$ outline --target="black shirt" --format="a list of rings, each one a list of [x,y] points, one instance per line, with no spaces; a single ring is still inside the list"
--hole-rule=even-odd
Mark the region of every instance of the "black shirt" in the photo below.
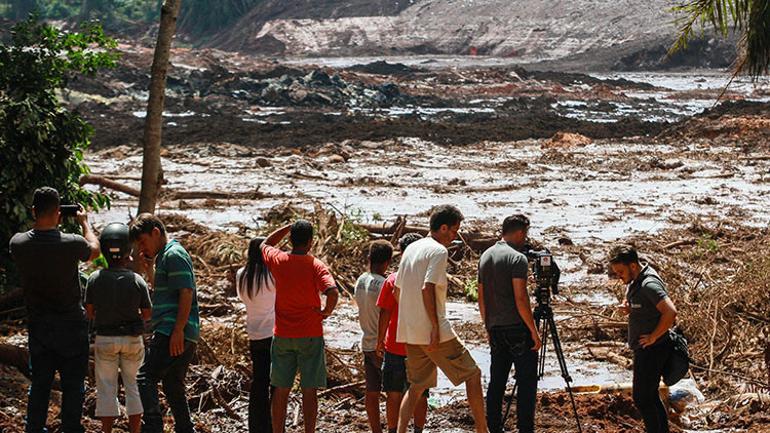
[[[485,324],[487,329],[517,326],[523,323],[516,305],[512,279],[528,279],[528,261],[526,256],[513,248],[513,246],[503,241],[499,241],[487,250],[481,256],[478,268],[478,282],[483,284],[485,311]]]
[[[95,315],[94,324],[98,335],[141,335],[144,329],[143,320],[140,314],[139,309],[150,309],[151,305],[148,287],[142,277],[130,270],[122,268],[111,268],[95,272],[89,278],[86,291],[86,304],[94,305]]]
[[[85,317],[82,301],[82,293],[78,270],[78,263],[90,259],[91,249],[88,243],[82,236],[64,233],[56,229],[42,231],[34,230],[14,235],[9,244],[11,254],[18,267],[28,315],[29,321],[83,321]]]

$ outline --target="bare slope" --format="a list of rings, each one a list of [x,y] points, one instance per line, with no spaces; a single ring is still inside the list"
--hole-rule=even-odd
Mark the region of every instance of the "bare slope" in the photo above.
[[[272,0],[263,2],[238,24],[218,37],[213,44],[229,49],[250,50],[271,54],[310,56],[414,53],[423,54],[467,54],[474,50],[481,54],[512,57],[527,63],[557,60],[587,53],[589,58],[598,57],[604,66],[623,56],[631,56],[632,64],[635,52],[652,47],[658,51],[670,41],[676,29],[670,8],[675,0],[486,0],[452,0],[388,1],[382,0],[324,1]]]

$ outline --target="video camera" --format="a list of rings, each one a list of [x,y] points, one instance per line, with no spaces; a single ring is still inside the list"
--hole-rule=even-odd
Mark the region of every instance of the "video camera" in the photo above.
[[[538,304],[545,305],[550,304],[550,300],[551,294],[558,295],[559,293],[558,285],[560,277],[560,269],[553,259],[553,255],[548,249],[540,250],[535,250],[528,247],[524,253],[532,264],[532,269],[536,284],[535,296]]]

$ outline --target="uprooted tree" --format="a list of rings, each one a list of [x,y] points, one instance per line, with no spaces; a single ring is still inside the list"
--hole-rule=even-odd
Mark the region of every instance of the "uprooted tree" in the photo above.
[[[66,88],[69,79],[76,74],[93,75],[102,68],[114,66],[117,60],[116,41],[105,36],[100,26],[94,23],[84,24],[81,33],[67,33],[39,21],[35,15],[13,27],[10,42],[0,44],[0,168],[0,287],[0,293],[14,278],[7,246],[13,233],[26,229],[31,221],[29,205],[33,191],[40,186],[48,185],[59,189],[63,202],[80,203],[89,208],[98,209],[108,204],[107,197],[84,189],[78,184],[79,177],[89,171],[83,160],[83,152],[89,146],[92,129],[78,113],[68,110],[60,100],[61,91]]]

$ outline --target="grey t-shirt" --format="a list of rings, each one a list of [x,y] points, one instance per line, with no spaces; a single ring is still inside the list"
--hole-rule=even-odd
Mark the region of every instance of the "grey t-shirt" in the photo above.
[[[517,251],[510,245],[503,241],[499,241],[483,253],[480,259],[478,273],[478,281],[484,286],[484,304],[486,312],[485,324],[487,329],[516,326],[523,323],[516,306],[512,279],[528,279],[528,261],[525,255]]]
[[[641,348],[638,341],[641,335],[649,334],[653,332],[660,320],[661,314],[656,308],[659,302],[668,297],[665,286],[655,270],[647,265],[642,270],[639,276],[629,285],[626,296],[630,310],[628,326],[628,344],[633,351]],[[654,345],[662,344],[669,338],[664,334]]]
[[[355,290],[355,297],[359,312],[359,322],[363,333],[361,349],[366,352],[376,350],[380,309],[376,304],[380,292],[385,281],[385,277],[381,275],[367,272],[359,277],[356,283]]]
[[[82,292],[78,269],[79,262],[88,260],[91,254],[90,246],[82,236],[64,233],[58,230],[39,231],[34,229],[13,236],[9,244],[10,253],[18,268],[28,314],[29,322],[44,321],[84,321],[85,317],[82,301]]]
[[[144,330],[144,324],[139,310],[152,308],[147,284],[139,275],[130,270],[122,268],[112,268],[94,272],[89,278],[86,291],[86,304],[94,304],[95,316],[95,327],[98,335],[141,335]]]

